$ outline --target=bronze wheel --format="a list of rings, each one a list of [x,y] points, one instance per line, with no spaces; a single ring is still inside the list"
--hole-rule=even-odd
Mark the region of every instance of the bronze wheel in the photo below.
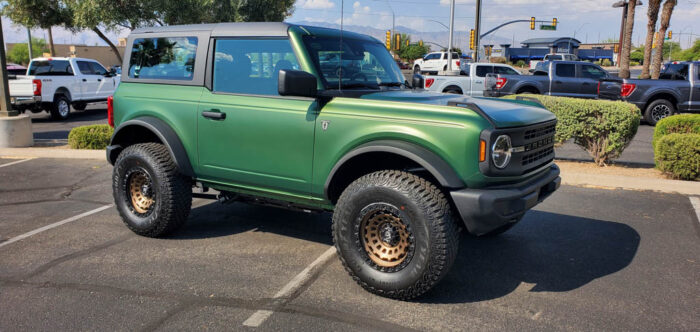
[[[409,262],[413,252],[413,238],[408,225],[405,222],[405,218],[398,208],[392,205],[383,203],[375,203],[366,207],[360,214],[361,218],[359,230],[359,234],[360,240],[367,256],[376,266],[376,268],[385,272],[394,272],[400,270]]]
[[[155,194],[152,181],[146,172],[142,170],[136,170],[127,176],[129,196],[131,206],[134,212],[141,215],[148,214],[151,210],[155,201]]]

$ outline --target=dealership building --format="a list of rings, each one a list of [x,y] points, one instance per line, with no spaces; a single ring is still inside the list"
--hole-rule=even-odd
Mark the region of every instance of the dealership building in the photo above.
[[[567,37],[556,37],[552,38],[535,38],[526,40],[522,42],[520,48],[511,47],[511,44],[489,45],[483,45],[487,48],[491,48],[490,56],[501,56],[506,57],[509,61],[516,62],[520,60],[527,62],[531,60],[542,60],[546,54],[555,53],[567,53],[577,55],[581,60],[590,61],[595,61],[607,59],[614,62],[615,58],[613,50],[615,43],[595,44],[582,44],[578,39]]]

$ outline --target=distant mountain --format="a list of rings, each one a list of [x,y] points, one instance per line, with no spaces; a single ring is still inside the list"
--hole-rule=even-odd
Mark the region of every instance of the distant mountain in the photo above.
[[[422,40],[428,43],[434,51],[442,48],[434,44],[445,46],[448,44],[449,35],[448,31],[442,31],[422,32],[403,26],[396,26],[395,30],[400,33],[405,33],[411,35],[413,41]],[[366,26],[348,25],[344,25],[344,29],[350,31],[371,36],[383,41],[386,35],[386,30],[378,29]],[[454,38],[455,38],[454,45],[466,51],[468,47],[468,31],[455,31]],[[290,21],[290,23],[323,27],[329,28],[340,29],[340,24],[324,22],[296,21]],[[512,39],[506,38],[496,35],[489,35],[481,44],[512,44]],[[520,46],[519,42],[516,42],[515,46]]]

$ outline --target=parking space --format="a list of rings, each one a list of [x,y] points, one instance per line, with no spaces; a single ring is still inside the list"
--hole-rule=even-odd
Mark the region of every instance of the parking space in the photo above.
[[[70,130],[79,126],[99,124],[107,124],[107,110],[106,103],[96,103],[88,105],[84,111],[79,111],[71,109],[70,117],[66,120],[53,120],[48,112],[30,113],[26,113],[32,118],[32,127],[34,134],[35,144],[45,145],[62,144],[66,144]]]
[[[526,216],[522,223],[500,237],[488,238],[462,237],[459,255],[450,273],[436,288],[421,298],[407,302],[390,300],[369,294],[353,282],[331,250],[330,215],[302,213],[236,203],[224,205],[196,198],[188,224],[178,233],[162,240],[134,236],[123,224],[112,204],[110,180],[111,168],[105,161],[35,159],[0,168],[0,310],[0,328],[35,330],[232,330],[260,328],[266,330],[448,330],[458,329],[491,330],[634,330],[691,330],[700,324],[696,309],[700,306],[699,276],[700,226],[687,196],[647,192],[598,190],[566,186]],[[65,221],[57,226],[3,246],[18,236]],[[0,159],[0,166],[16,160]]]

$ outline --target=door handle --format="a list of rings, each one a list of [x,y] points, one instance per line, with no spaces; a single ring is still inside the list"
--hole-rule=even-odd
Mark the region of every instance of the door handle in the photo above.
[[[83,78],[82,80],[83,82],[87,82],[87,79]]]
[[[101,82],[103,80],[101,79],[97,79],[98,82]]]
[[[562,84],[562,81],[559,81],[557,80],[553,82],[556,84]]]
[[[213,109],[211,110],[203,111],[202,114],[203,117],[215,120],[224,120],[226,117],[226,113],[224,113],[217,109]]]

